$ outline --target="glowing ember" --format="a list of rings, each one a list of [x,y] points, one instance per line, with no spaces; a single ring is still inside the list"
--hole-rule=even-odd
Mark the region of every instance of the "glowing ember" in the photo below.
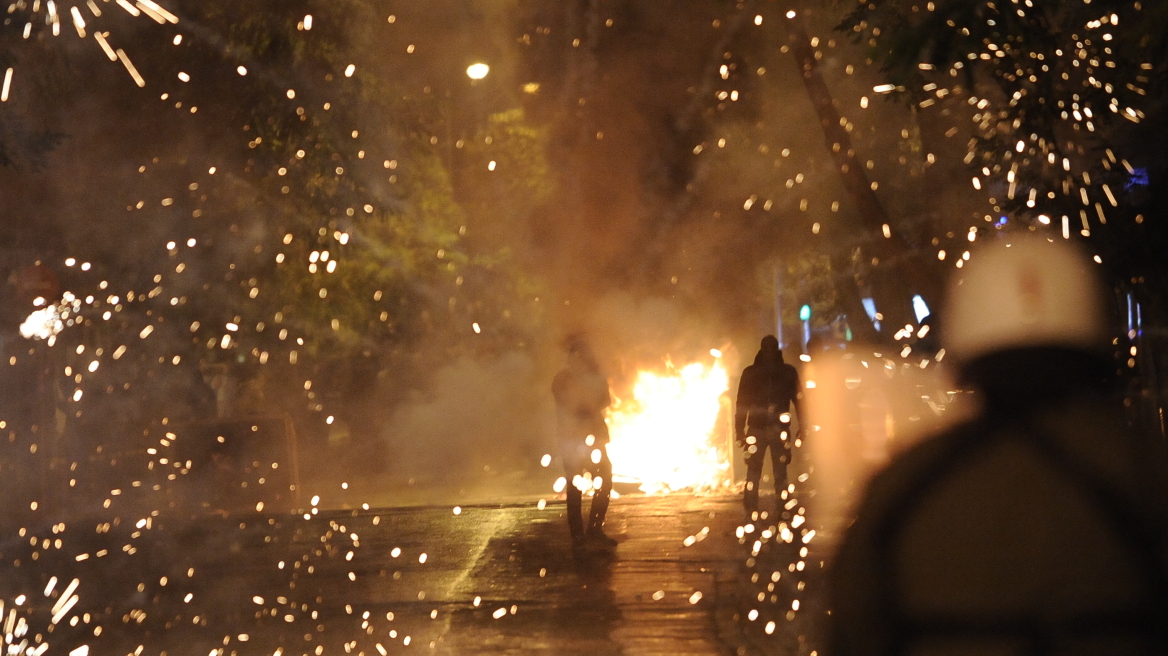
[[[707,491],[730,485],[731,475],[726,425],[722,411],[730,403],[725,394],[730,386],[726,370],[719,358],[711,365],[694,363],[678,369],[668,362],[664,372],[639,371],[632,389],[632,398],[615,400],[606,417],[612,438],[607,451],[613,464],[614,480],[636,479],[645,493],[656,494],[686,489]]]
[[[45,340],[55,336],[63,330],[64,326],[59,308],[55,304],[32,312],[19,328],[20,334],[27,339]]]

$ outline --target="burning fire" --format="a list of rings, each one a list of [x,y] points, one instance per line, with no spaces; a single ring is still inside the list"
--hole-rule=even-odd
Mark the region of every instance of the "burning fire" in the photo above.
[[[730,485],[732,477],[730,461],[728,413],[731,403],[725,394],[729,386],[728,376],[718,351],[712,350],[715,360],[712,365],[696,362],[678,369],[668,361],[663,372],[642,370],[637,373],[630,399],[615,399],[606,416],[611,439],[608,449],[615,480],[633,479],[641,484],[641,490],[650,495],[686,489],[707,491]]]

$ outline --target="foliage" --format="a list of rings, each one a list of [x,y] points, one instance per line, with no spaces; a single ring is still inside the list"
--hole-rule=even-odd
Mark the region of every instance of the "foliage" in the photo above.
[[[242,224],[250,215],[264,217],[253,232],[260,239],[237,277],[248,297],[235,299],[235,314],[250,317],[259,330],[238,337],[241,348],[266,361],[270,353],[289,351],[281,360],[309,356],[324,362],[371,356],[381,360],[380,367],[399,365],[427,341],[444,341],[456,349],[469,347],[473,319],[455,311],[458,306],[479,306],[480,315],[498,316],[514,303],[514,275],[505,249],[472,250],[464,237],[469,219],[451,178],[454,163],[446,160],[437,144],[435,124],[449,119],[437,94],[412,92],[405,80],[379,73],[374,64],[362,65],[364,49],[374,49],[373,6],[364,2],[306,3],[298,10],[265,13],[224,4],[209,10],[200,23],[218,22],[228,35],[227,54],[255,71],[314,71],[325,84],[304,82],[293,103],[283,87],[287,81],[274,75],[257,76],[244,114],[252,151],[247,167],[256,176],[226,194],[236,205],[224,210],[238,215]],[[499,144],[490,155],[504,162],[498,174],[508,196],[518,191],[534,201],[546,194],[546,165],[541,165],[539,134],[523,126],[522,113],[511,112],[486,119],[483,133],[498,132]],[[475,276],[493,278],[494,299],[479,285],[477,298],[459,301],[465,280]],[[221,326],[207,324],[199,341],[220,343]],[[301,30],[305,12],[316,15],[314,31]],[[514,337],[497,334],[488,344],[514,343]],[[502,306],[484,312],[482,295]],[[285,329],[303,343],[287,347]],[[514,219],[532,208],[524,206],[507,213]],[[342,73],[355,61],[358,74]],[[470,180],[463,186],[477,190],[480,181]]]
[[[1149,198],[1137,169],[1144,169],[1156,180],[1166,171],[1156,148],[1147,148],[1149,142],[1164,143],[1159,127],[1165,98],[1164,75],[1168,68],[1163,36],[1168,30],[1168,15],[1162,3],[1143,3],[1126,0],[1017,2],[962,0],[918,3],[907,0],[887,0],[862,4],[837,27],[870,47],[871,56],[881,64],[892,93],[926,111],[942,110],[954,117],[972,120],[967,162],[976,187],[986,189],[994,206],[1036,225],[1064,220],[1070,231],[1090,238],[1119,279],[1134,278],[1157,264],[1143,223],[1149,211],[1164,203]]]
[[[403,71],[405,52],[385,54],[384,18],[375,3],[362,1],[177,2],[179,39],[165,34],[151,56],[138,58],[139,70],[152,86],[147,92],[92,86],[73,93],[83,103],[112,108],[110,140],[148,134],[150,158],[133,151],[134,189],[94,190],[102,207],[113,197],[147,198],[106,222],[97,238],[76,247],[97,220],[68,225],[71,250],[50,255],[55,263],[80,251],[97,265],[86,276],[72,270],[63,284],[83,299],[51,354],[53,371],[88,366],[91,352],[104,360],[99,373],[86,376],[85,395],[70,403],[64,388],[52,412],[68,407],[70,430],[90,430],[110,414],[89,408],[121,408],[101,431],[132,436],[156,421],[214,420],[216,387],[235,399],[229,415],[291,414],[309,418],[310,433],[327,430],[326,417],[366,426],[362,436],[376,439],[378,424],[405,393],[426,383],[428,373],[457,356],[487,354],[524,346],[541,319],[530,300],[541,293],[539,280],[523,275],[505,237],[552,195],[541,130],[531,127],[521,111],[450,111],[448,98],[429,86],[467,84],[464,74],[447,80],[440,69]],[[455,159],[447,134],[473,134]],[[157,35],[145,34],[136,45],[143,52]],[[44,422],[39,409],[25,423]],[[312,30],[304,29],[308,14],[316,17]]]

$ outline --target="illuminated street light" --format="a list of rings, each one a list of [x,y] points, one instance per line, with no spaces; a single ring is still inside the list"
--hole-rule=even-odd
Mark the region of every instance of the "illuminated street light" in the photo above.
[[[810,320],[812,312],[811,306],[808,303],[801,306],[799,313],[799,318],[803,324],[803,353],[808,354],[808,347],[811,337]]]
[[[486,77],[491,69],[487,64],[479,62],[481,63],[475,63],[469,66],[466,71],[469,78],[473,80],[480,80]]]

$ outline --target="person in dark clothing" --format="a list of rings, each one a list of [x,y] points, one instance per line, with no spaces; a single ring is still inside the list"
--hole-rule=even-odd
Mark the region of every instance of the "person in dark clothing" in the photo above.
[[[587,543],[608,548],[617,543],[602,531],[612,488],[612,466],[607,453],[609,434],[603,413],[612,401],[607,380],[600,372],[595,356],[587,343],[577,337],[568,342],[568,364],[554,378],[552,387],[557,409],[557,438],[565,469],[568,521],[574,548],[583,547]],[[586,527],[582,514],[583,492],[580,486],[595,490]]]
[[[783,514],[781,494],[788,487],[787,466],[790,462],[794,437],[791,433],[791,407],[793,403],[800,423],[805,419],[800,402],[801,394],[798,374],[793,366],[785,364],[775,336],[765,336],[761,342],[761,347],[752,365],[745,368],[740,379],[736,403],[735,420],[735,435],[737,443],[745,450],[747,477],[744,495],[744,506],[750,520],[758,519],[759,488],[766,451],[770,448],[776,499],[776,514]]]
[[[974,255],[951,288],[943,337],[964,383],[977,391],[981,409],[971,419],[911,448],[872,480],[830,569],[827,643],[829,655],[1168,654],[1168,456],[1160,442],[1127,430],[1113,385],[1114,368],[1107,356],[1102,290],[1085,258],[1065,244],[1024,237],[1008,237]]]

